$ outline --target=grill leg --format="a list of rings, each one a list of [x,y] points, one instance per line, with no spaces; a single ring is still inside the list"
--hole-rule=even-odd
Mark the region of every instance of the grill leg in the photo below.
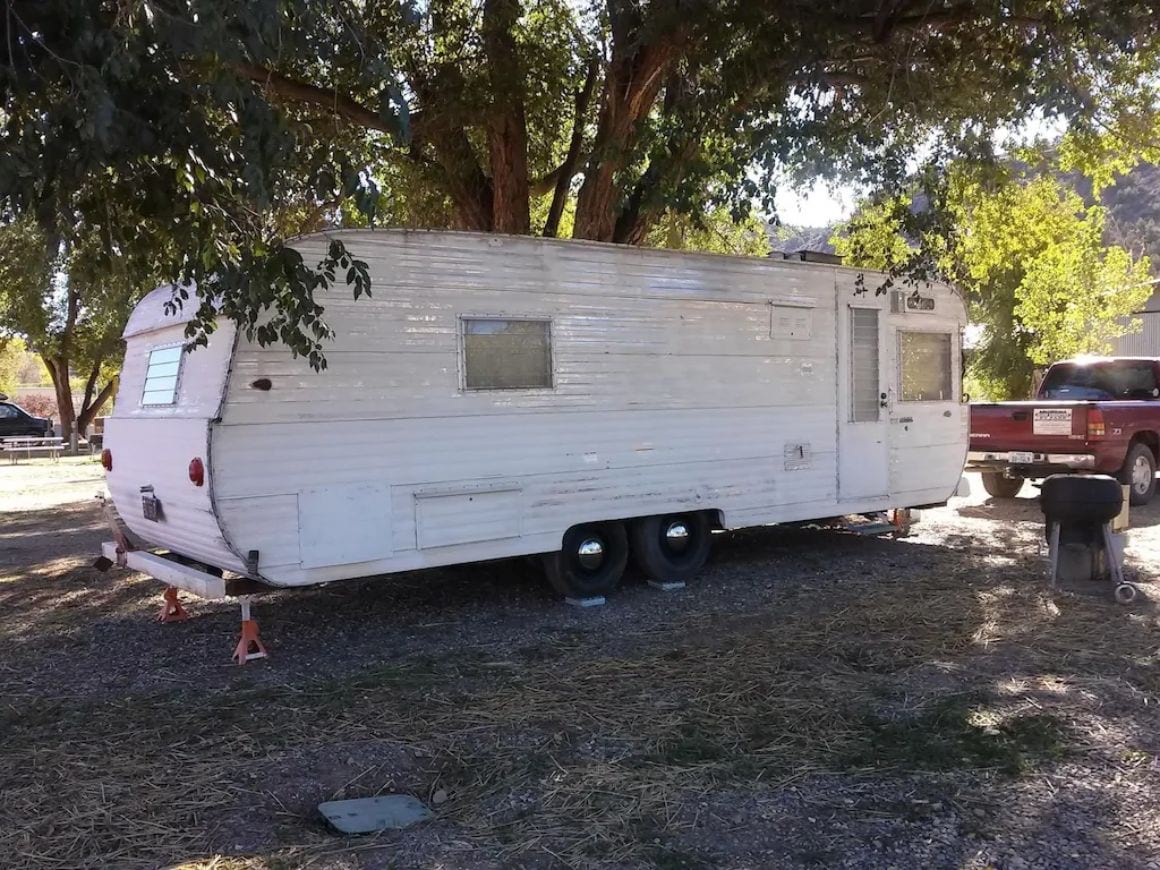
[[[1057,581],[1059,554],[1060,536],[1060,524],[1056,522],[1052,522],[1049,532],[1050,585],[1051,590],[1057,589]]]
[[[1110,523],[1104,525],[1102,529],[1106,559],[1108,564],[1108,569],[1114,584],[1118,586],[1124,583],[1121,560],[1116,548]]]

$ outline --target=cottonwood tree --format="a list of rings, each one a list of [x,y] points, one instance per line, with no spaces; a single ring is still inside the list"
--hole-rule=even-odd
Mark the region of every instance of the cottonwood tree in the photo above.
[[[159,273],[196,282],[259,342],[282,341],[320,366],[329,329],[313,291],[338,280],[353,285],[356,296],[369,288],[365,265],[336,242],[322,263],[306,264],[283,243],[294,226],[335,219],[374,221],[384,200],[410,222],[493,232],[558,234],[567,211],[573,237],[641,245],[663,217],[700,216],[725,205],[740,218],[754,200],[771,207],[773,173],[798,177],[840,173],[870,184],[900,184],[917,151],[941,160],[990,151],[990,131],[1036,112],[1068,117],[1078,127],[1101,120],[1105,93],[1116,93],[1112,106],[1136,105],[1139,84],[1154,67],[1159,21],[1154,4],[1137,0],[837,0],[611,0],[586,6],[562,0],[179,0],[46,0],[6,5],[0,42],[0,210],[8,216],[31,215],[50,228],[66,215],[104,221],[109,250],[127,250],[141,232],[175,241],[153,265]],[[211,329],[218,311],[203,300],[192,331]]]
[[[32,220],[24,219],[0,227],[0,330],[0,336],[18,336],[13,346],[27,347],[39,355],[49,373],[54,390],[61,435],[68,440],[74,434],[83,435],[115,391],[117,366],[121,353],[120,336],[130,309],[151,285],[124,268],[108,273],[104,267],[104,254],[95,255],[93,249],[104,245],[100,236],[89,232],[73,239],[49,238]],[[79,406],[74,398],[74,385],[79,395]]]
[[[1106,208],[1088,204],[1053,173],[1021,176],[1009,168],[1005,178],[964,168],[949,173],[944,205],[949,222],[922,225],[923,204],[904,197],[868,205],[832,238],[836,249],[851,264],[902,276],[914,273],[913,263],[933,255],[937,272],[965,291],[972,322],[984,328],[970,356],[969,379],[991,399],[1023,398],[1029,394],[1035,369],[1070,356],[1111,353],[1113,339],[1141,327],[1140,320],[1130,316],[1141,309],[1152,293],[1148,257],[1135,257],[1121,246],[1104,244]]]

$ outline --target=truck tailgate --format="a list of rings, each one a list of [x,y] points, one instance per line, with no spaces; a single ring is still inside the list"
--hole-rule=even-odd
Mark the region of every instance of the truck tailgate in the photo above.
[[[1067,453],[1076,450],[1087,438],[1087,420],[1089,403],[1070,401],[1028,401],[988,404],[972,404],[970,411],[970,449],[978,451],[1023,451]]]

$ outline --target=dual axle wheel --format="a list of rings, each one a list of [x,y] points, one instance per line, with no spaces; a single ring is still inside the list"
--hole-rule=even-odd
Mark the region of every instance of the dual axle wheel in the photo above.
[[[559,593],[568,597],[585,598],[609,594],[619,585],[630,556],[636,566],[648,579],[660,582],[685,582],[706,563],[710,549],[711,527],[708,517],[700,511],[642,518],[626,522],[602,522],[574,526],[565,533],[561,550],[544,556],[544,567],[550,583]]]

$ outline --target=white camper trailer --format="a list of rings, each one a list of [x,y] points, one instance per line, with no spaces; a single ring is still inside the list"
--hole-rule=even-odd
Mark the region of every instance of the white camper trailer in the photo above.
[[[943,503],[957,488],[967,448],[967,406],[960,404],[960,332],[967,320],[962,299],[946,285],[882,295],[857,291],[858,270],[825,264],[698,254],[580,242],[448,232],[359,230],[314,235],[294,243],[309,263],[319,260],[334,235],[369,265],[374,297],[355,300],[341,283],[321,298],[336,335],[321,374],[280,346],[259,347],[224,321],[204,349],[182,352],[185,314],[166,315],[171,288],[160,288],[137,305],[124,333],[127,349],[114,412],[106,423],[107,481],[116,510],[139,547],[106,545],[106,553],[173,586],[211,597],[227,595],[239,577],[280,588],[525,554],[544,554],[549,578],[567,596],[601,595],[615,587],[630,555],[652,579],[680,581],[702,567],[712,530]]]

